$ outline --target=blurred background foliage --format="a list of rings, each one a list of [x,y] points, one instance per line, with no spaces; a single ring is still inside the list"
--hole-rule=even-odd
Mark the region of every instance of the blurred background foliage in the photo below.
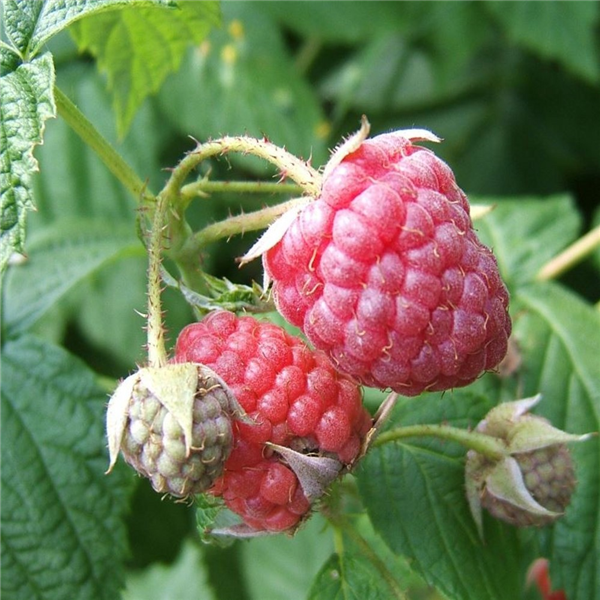
[[[158,191],[172,166],[198,141],[224,134],[263,135],[320,166],[342,137],[357,129],[361,114],[367,114],[374,134],[394,129],[424,126],[445,139],[435,151],[451,165],[461,186],[472,199],[546,197],[566,193],[566,203],[576,207],[581,219],[564,225],[583,233],[600,220],[600,8],[597,2],[222,2],[222,25],[186,53],[181,68],[168,77],[158,93],[145,101],[124,136],[119,136],[105,78],[89,55],[80,53],[68,33],[51,40],[59,86],[106,137],[112,140],[150,187]],[[194,548],[181,541],[194,532],[193,511],[186,506],[161,501],[143,481],[137,487],[129,520],[132,571],[126,599],[140,600],[164,578],[166,565],[181,578],[192,577],[208,597],[247,599],[303,598],[329,550],[330,536],[322,536],[322,523],[315,518],[293,546],[284,538],[219,549],[204,549],[207,572],[199,572]],[[83,282],[34,327],[38,333],[66,346],[112,382],[143,359],[143,319],[134,313],[145,309],[146,257],[132,229],[127,250]],[[135,203],[61,119],[48,122],[44,144],[36,150],[42,172],[36,177],[37,212],[29,220],[29,248],[41,244],[49,224],[75,217],[105,220],[117,228],[134,223]],[[242,210],[249,211],[282,199],[267,195],[237,196],[224,194],[193,201],[189,219],[196,228]],[[209,247],[204,260],[208,272],[242,282],[262,279],[258,262],[238,270],[235,260],[253,243],[254,235]],[[202,174],[214,179],[273,179],[272,170],[244,157],[210,162]],[[600,295],[600,255],[574,269],[564,280],[573,290],[595,302]],[[194,317],[179,295],[166,291],[165,305],[171,337]],[[286,557],[285,564],[267,574],[264,557]],[[285,565],[303,562],[303,577],[291,576]],[[415,599],[431,593],[414,581]]]

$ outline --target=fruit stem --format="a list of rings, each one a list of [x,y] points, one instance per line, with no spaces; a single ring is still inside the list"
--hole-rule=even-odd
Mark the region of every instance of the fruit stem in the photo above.
[[[216,155],[221,155],[233,152],[252,155],[262,158],[275,165],[281,172],[282,178],[290,178],[297,184],[309,195],[316,196],[320,193],[321,183],[321,175],[307,163],[265,139],[258,139],[245,136],[225,137],[216,140],[212,140],[200,145],[193,151],[184,157],[173,171],[163,191],[170,197],[179,197],[183,184],[193,169],[206,159]]]
[[[498,460],[504,457],[506,454],[505,446],[498,440],[490,436],[485,434],[445,425],[437,424],[422,424],[396,428],[379,434],[372,444],[374,447],[405,438],[412,437],[430,436],[459,443],[465,447],[473,450],[493,460]]]
[[[150,367],[158,368],[167,365],[167,355],[165,347],[164,330],[162,317],[161,298],[161,257],[163,246],[163,236],[165,232],[164,217],[165,209],[168,203],[167,196],[161,193],[157,198],[148,247],[149,264],[148,271],[148,279],[147,340],[148,361]]]
[[[155,198],[147,189],[146,183],[142,181],[132,168],[76,106],[61,90],[58,86],[54,86],[54,95],[58,113],[83,141],[94,151],[111,172],[138,201],[151,201]]]
[[[573,266],[582,260],[598,247],[600,247],[600,225],[598,225],[544,265],[537,275],[535,280],[544,281],[557,278]]]
[[[256,211],[248,213],[233,216],[216,223],[207,226],[193,235],[188,242],[190,247],[186,248],[186,252],[197,252],[199,248],[203,247],[210,243],[223,238],[228,238],[234,235],[259,230],[266,228],[280,216],[297,205],[304,202],[303,198],[297,198],[285,202]]]
[[[265,227],[280,214],[281,208],[269,208],[255,216],[240,215],[227,220],[222,224],[216,224],[194,235],[184,217],[185,210],[194,197],[210,191],[273,191],[274,187],[238,182],[228,184],[202,180],[183,186],[192,171],[204,160],[214,156],[235,152],[252,155],[265,159],[278,167],[281,173],[281,179],[289,178],[295,182],[295,186],[283,185],[281,191],[302,191],[308,195],[317,196],[320,191],[322,178],[319,172],[305,162],[265,139],[257,139],[245,136],[228,136],[198,145],[196,149],[185,156],[174,169],[160,194],[167,199],[170,209],[168,225],[169,229],[170,243],[167,253],[170,258],[176,262],[185,283],[191,288],[197,290],[203,288],[200,264],[202,247],[208,242],[240,232],[253,230]]]
[[[188,202],[199,196],[204,196],[213,193],[246,193],[283,194],[298,195],[302,193],[302,188],[296,184],[290,184],[260,181],[212,181],[205,179],[185,185],[181,189],[181,197],[184,202]]]

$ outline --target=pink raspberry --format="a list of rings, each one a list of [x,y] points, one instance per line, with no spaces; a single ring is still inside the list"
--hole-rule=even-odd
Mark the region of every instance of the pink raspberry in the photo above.
[[[323,353],[310,350],[303,342],[272,323],[261,322],[250,316],[239,317],[227,311],[215,311],[200,322],[192,324],[183,329],[176,343],[175,361],[201,363],[215,371],[228,386],[254,424],[235,421],[233,425],[234,445],[225,467],[224,475],[215,483],[212,493],[223,498],[229,508],[241,516],[246,524],[259,531],[284,531],[293,528],[310,509],[310,503],[294,471],[266,442],[270,442],[305,454],[328,456],[349,467],[357,457],[363,440],[371,425],[371,418],[362,405],[361,391],[356,383],[336,371]]]
[[[327,353],[337,369],[372,387],[390,388],[406,396],[468,385],[484,371],[495,368],[506,353],[511,324],[508,312],[508,293],[500,277],[495,257],[478,239],[471,222],[467,198],[459,188],[449,167],[429,150],[413,144],[399,133],[389,133],[364,141],[357,150],[346,156],[325,178],[321,195],[302,210],[278,243],[263,255],[266,273],[273,280],[273,293],[277,308],[288,321],[301,328],[315,347]]]

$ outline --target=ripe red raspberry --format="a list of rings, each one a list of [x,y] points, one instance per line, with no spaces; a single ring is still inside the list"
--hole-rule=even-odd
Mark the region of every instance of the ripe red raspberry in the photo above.
[[[273,293],[278,310],[291,323],[301,328],[315,347],[326,352],[337,368],[368,386],[391,389],[405,395],[464,386],[475,380],[484,371],[496,367],[506,353],[511,324],[508,314],[508,296],[492,252],[478,240],[470,218],[467,198],[457,185],[449,167],[429,150],[415,145],[398,131],[366,140],[325,175],[321,196],[301,210],[279,242],[264,254],[265,273],[273,280]]]
[[[238,317],[227,311],[215,311],[200,322],[189,325],[180,334],[176,344],[175,360],[179,362],[194,362],[206,365],[219,375],[255,424],[234,422],[234,446],[226,463],[224,473],[211,492],[222,497],[229,508],[241,516],[247,525],[259,531],[283,531],[293,528],[310,509],[310,504],[294,470],[265,443],[269,442],[304,453],[317,454],[333,458],[348,466],[357,458],[363,440],[371,425],[371,418],[362,406],[360,388],[346,376],[337,373],[323,353],[310,350],[303,342],[272,323],[261,322],[252,317]]]

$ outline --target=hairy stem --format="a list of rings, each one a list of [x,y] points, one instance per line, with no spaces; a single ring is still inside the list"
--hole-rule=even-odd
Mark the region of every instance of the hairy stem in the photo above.
[[[257,139],[244,136],[231,137],[227,136],[201,144],[193,151],[186,155],[173,170],[161,193],[167,200],[170,211],[168,215],[169,234],[171,243],[167,253],[177,264],[187,285],[197,291],[197,285],[203,286],[200,271],[201,252],[204,245],[210,241],[242,232],[265,227],[280,214],[282,209],[265,209],[266,212],[253,217],[242,215],[225,220],[225,225],[217,224],[193,236],[184,216],[186,208],[194,197],[211,189],[210,182],[200,181],[184,186],[185,181],[193,170],[203,161],[208,158],[233,152],[252,155],[265,159],[278,167],[283,178],[291,178],[304,193],[315,196],[320,192],[322,176],[306,162],[264,139]],[[234,189],[235,185],[222,184],[212,188],[221,191]],[[265,188],[263,183],[261,191],[271,188]],[[247,191],[247,184],[242,184],[246,189],[242,191]]]
[[[446,425],[434,424],[424,424],[401,427],[381,433],[373,442],[373,447],[410,437],[434,437],[459,443],[468,449],[472,449],[481,454],[491,459],[498,460],[505,456],[505,447],[501,442],[490,436],[480,433]]]
[[[161,298],[161,257],[163,245],[163,237],[165,233],[164,216],[167,200],[165,196],[161,194],[158,198],[154,214],[148,249],[149,258],[148,279],[147,347],[149,366],[157,368],[167,364],[167,355],[165,347],[164,330],[162,317]]]
[[[181,198],[186,202],[200,196],[216,193],[244,193],[267,194],[281,194],[300,195],[302,192],[302,188],[296,184],[289,184],[272,182],[256,181],[217,181],[202,180],[185,185],[181,189]]]
[[[69,98],[55,85],[54,92],[58,113],[89,147],[93,149],[106,166],[111,172],[137,200],[152,200],[153,196],[147,189],[146,185],[124,159],[102,135]]]
[[[545,264],[535,277],[539,281],[544,281],[556,278],[558,277],[586,257],[597,248],[600,247],[600,225],[598,225],[558,255]]]
[[[298,204],[304,202],[302,198],[298,199],[293,199],[283,203],[265,208],[254,212],[237,215],[228,218],[222,221],[209,225],[196,233],[190,241],[190,243],[199,248],[217,240],[252,231],[256,231],[266,228],[280,216]]]
[[[182,186],[193,169],[208,158],[233,152],[252,155],[262,158],[275,165],[281,172],[283,177],[290,178],[304,190],[307,194],[315,196],[319,194],[321,185],[321,175],[306,162],[296,157],[285,150],[266,140],[241,136],[233,137],[227,136],[222,138],[199,145],[197,149],[189,153],[178,165],[173,171],[171,177],[165,187],[165,192],[170,195],[179,196]]]

